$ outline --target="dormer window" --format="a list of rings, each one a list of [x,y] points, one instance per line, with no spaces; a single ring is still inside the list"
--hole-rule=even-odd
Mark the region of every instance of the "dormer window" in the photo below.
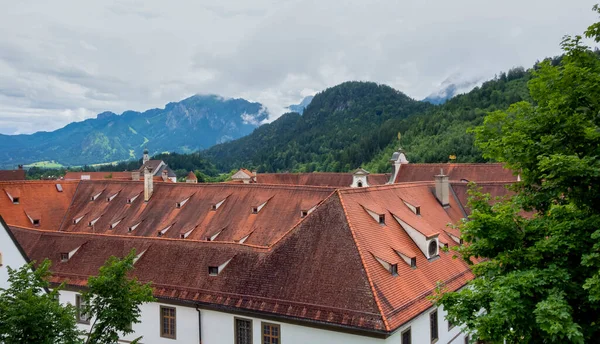
[[[364,210],[378,223],[382,225],[385,225],[385,214],[381,214],[363,207]]]
[[[239,240],[240,245],[241,244],[245,243],[247,239],[248,239],[251,234],[251,233],[247,235],[246,236]]]
[[[158,236],[160,237],[165,234],[166,234],[166,232],[173,226],[171,225],[168,226],[160,231],[158,232]]]
[[[211,208],[212,211],[215,211],[225,202],[226,198],[217,203],[212,205]]]
[[[104,191],[100,191],[100,192],[96,194],[91,197],[91,201],[95,201],[102,193]]]
[[[191,229],[184,233],[182,233],[180,234],[180,238],[183,239],[187,238],[198,226],[197,224],[195,227]]]
[[[420,208],[420,206],[416,206],[415,209],[415,214],[419,216],[421,215]]]
[[[131,232],[135,230],[141,223],[142,222],[140,222],[136,224],[130,227],[129,226],[128,232]]]
[[[61,262],[67,262],[69,259],[69,253],[62,253],[60,254]]]
[[[416,215],[420,216],[421,214],[421,210],[419,205],[413,205],[403,200],[403,203]]]
[[[302,210],[301,213],[301,218],[303,218],[307,216],[308,215],[308,211],[306,210]]]
[[[110,229],[114,229],[122,220],[123,219],[120,219],[110,225]]]
[[[258,214],[266,205],[268,201],[265,201],[265,202],[261,204],[258,206],[253,206],[252,209],[252,214]]]
[[[13,197],[12,202],[14,204],[19,204],[19,197]]]
[[[76,224],[80,222],[85,215],[83,215],[79,217],[73,219],[73,224]]]
[[[138,194],[132,197],[127,199],[127,203],[130,204],[134,202],[141,193],[139,194]]]
[[[416,268],[416,257],[412,257],[414,258],[411,258],[411,262],[410,264],[411,268]]]
[[[390,266],[389,270],[392,276],[397,276],[398,274],[398,268],[397,264],[392,264],[388,265]]]
[[[40,224],[40,220],[38,219],[33,219],[32,224],[35,226],[39,226]]]
[[[434,257],[438,255],[438,245],[437,240],[431,240],[429,243],[428,250],[429,256],[430,258]]]
[[[233,258],[231,258],[222,264],[218,266],[209,266],[208,269],[209,276],[218,276]]]
[[[384,225],[385,225],[385,214],[380,214],[379,217],[379,224]]]
[[[120,191],[116,193],[111,196],[107,197],[107,202],[109,202],[113,200],[119,193]]]
[[[90,227],[94,226],[96,222],[100,219],[101,216],[99,216],[99,217],[89,222],[88,224]]]
[[[189,197],[187,198],[182,201],[176,203],[176,208],[180,208],[184,206],[188,201],[191,198]]]

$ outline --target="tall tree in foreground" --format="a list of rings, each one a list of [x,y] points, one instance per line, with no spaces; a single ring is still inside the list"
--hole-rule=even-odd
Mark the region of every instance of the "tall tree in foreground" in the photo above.
[[[582,44],[582,36],[564,38],[562,45],[565,56],[559,66],[552,66],[548,61],[542,62],[528,86],[535,105],[524,102],[514,104],[508,110],[491,113],[476,131],[476,141],[486,157],[503,162],[510,168],[520,173],[522,181],[513,187],[517,194],[509,200],[490,205],[488,197],[475,192],[470,204],[472,211],[469,221],[460,225],[463,237],[469,244],[458,249],[460,255],[469,263],[475,258],[481,259],[472,269],[477,278],[461,291],[438,294],[437,304],[445,306],[450,321],[463,324],[479,339],[499,343],[571,343],[597,342],[600,334],[600,61],[595,53]],[[600,23],[595,23],[585,32],[586,36],[600,42]],[[600,12],[596,5],[593,10]]]
[[[81,343],[80,337],[82,333],[77,330],[74,306],[68,305],[62,305],[57,301],[58,293],[61,287],[54,289],[50,292],[46,292],[49,286],[47,279],[49,275],[50,261],[46,260],[34,270],[32,263],[15,270],[8,267],[9,279],[9,288],[0,290],[0,343],[10,344],[23,343],[34,343],[47,344],[62,343],[66,344]]]
[[[123,260],[112,256],[100,270],[98,276],[88,278],[88,291],[83,294],[86,304],[85,313],[91,317],[93,322],[86,343],[117,343],[120,333],[127,335],[133,333],[132,324],[139,322],[141,304],[154,301],[150,284],[141,284],[134,278],[130,278],[126,275],[133,270],[136,257],[136,253],[133,249]],[[138,343],[140,337],[133,342]]]

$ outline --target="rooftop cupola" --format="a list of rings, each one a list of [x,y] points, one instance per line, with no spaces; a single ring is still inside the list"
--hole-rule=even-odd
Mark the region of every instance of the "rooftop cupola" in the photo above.
[[[369,186],[368,182],[368,178],[369,172],[361,168],[360,168],[353,172],[353,180],[351,186],[352,187],[356,188],[357,187],[367,187]]]
[[[144,164],[149,161],[149,152],[147,148],[145,150],[144,148],[143,155],[143,164]]]
[[[408,164],[409,162],[406,158],[404,151],[400,146],[399,149],[395,152],[393,154],[390,160],[390,161],[392,165],[392,172],[388,184],[393,184],[397,178],[398,175],[401,169],[401,165]]]
[[[448,176],[444,174],[443,169],[441,169],[440,174],[435,176],[435,194],[437,199],[441,205],[445,207],[449,205],[449,181]]]
[[[153,191],[153,175],[147,167],[145,167],[144,170],[144,198],[145,202],[148,202],[152,195]]]

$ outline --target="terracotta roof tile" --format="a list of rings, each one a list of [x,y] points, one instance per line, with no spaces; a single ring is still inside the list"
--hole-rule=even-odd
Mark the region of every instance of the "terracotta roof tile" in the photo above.
[[[89,176],[89,180],[132,180],[132,172],[67,172],[64,177],[64,180],[82,180],[82,176]]]
[[[353,178],[352,173],[275,173],[257,174],[257,183],[264,184],[275,184],[298,185],[329,186],[332,187],[348,187],[352,184]],[[368,174],[368,183],[371,185],[382,185],[388,182],[391,176],[387,174]]]
[[[449,180],[458,181],[462,180],[478,182],[489,181],[495,181],[516,182],[517,178],[511,170],[503,168],[502,164],[495,163],[481,164],[464,164],[458,163],[436,164],[407,164],[402,164],[396,179],[395,183],[425,181],[433,181],[435,175],[439,175],[441,170],[449,176]]]
[[[5,220],[7,224],[25,227],[33,227],[31,221],[27,218],[26,211],[30,213],[37,212],[34,216],[42,218],[38,228],[52,230],[59,228],[63,218],[70,204],[78,184],[78,182],[66,181],[14,181],[12,182],[0,182],[0,190],[4,190],[0,194],[0,214]],[[5,190],[10,190],[13,195],[19,194],[19,204],[14,204],[6,194]],[[57,183],[62,186],[63,191],[59,192],[57,188]]]
[[[216,241],[238,241],[252,232],[246,243],[256,245],[267,246],[278,240],[285,232],[301,220],[301,211],[306,209],[306,204],[316,205],[334,191],[330,188],[218,184],[189,184],[155,183],[153,194],[149,202],[144,202],[143,197],[138,197],[131,203],[126,202],[134,195],[139,194],[143,191],[143,184],[135,182],[95,181],[83,181],[73,199],[72,205],[67,211],[61,231],[113,234],[121,234],[137,236],[157,236],[160,230],[173,225],[162,237],[178,238],[193,229],[186,239],[193,240],[203,240],[222,230]],[[257,214],[252,214],[252,207],[261,205],[268,202]],[[102,192],[102,196],[94,201],[90,201],[92,195]],[[123,190],[109,202],[106,196],[115,194],[118,190]],[[72,220],[85,213],[84,219],[77,223]],[[177,208],[177,203],[190,198],[181,208]],[[217,209],[213,211],[213,205],[225,200]],[[90,221],[98,219],[93,226],[89,225]],[[115,227],[111,227],[117,220],[121,220]],[[132,232],[128,229],[139,224]]]
[[[19,169],[17,170],[0,170],[0,181],[25,180],[26,178],[26,171],[23,169]]]

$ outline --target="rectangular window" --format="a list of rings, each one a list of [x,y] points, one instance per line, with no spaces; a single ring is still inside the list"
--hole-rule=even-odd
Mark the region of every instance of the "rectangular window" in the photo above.
[[[398,274],[398,268],[397,264],[390,264],[390,272],[392,276],[397,276]]]
[[[61,253],[61,262],[67,262],[69,259],[69,253]]]
[[[252,344],[252,320],[240,318],[234,318],[235,330],[235,344]]]
[[[411,329],[409,328],[401,333],[401,344],[411,344]]]
[[[160,306],[160,329],[161,337],[169,338],[174,339],[176,338],[176,309],[172,307]]]
[[[439,338],[438,331],[438,313],[436,309],[435,311],[431,312],[430,315],[430,329],[431,343],[435,343]]]
[[[379,224],[385,224],[385,214],[380,214],[379,217]]]
[[[276,324],[267,323],[263,322],[262,325],[262,344],[279,344],[282,342],[280,341],[281,335],[280,330],[280,326]]]
[[[82,295],[78,294],[76,296],[76,313],[77,321],[78,323],[89,324],[90,317],[89,317],[87,313],[85,313],[85,309],[87,304],[85,299]]]

